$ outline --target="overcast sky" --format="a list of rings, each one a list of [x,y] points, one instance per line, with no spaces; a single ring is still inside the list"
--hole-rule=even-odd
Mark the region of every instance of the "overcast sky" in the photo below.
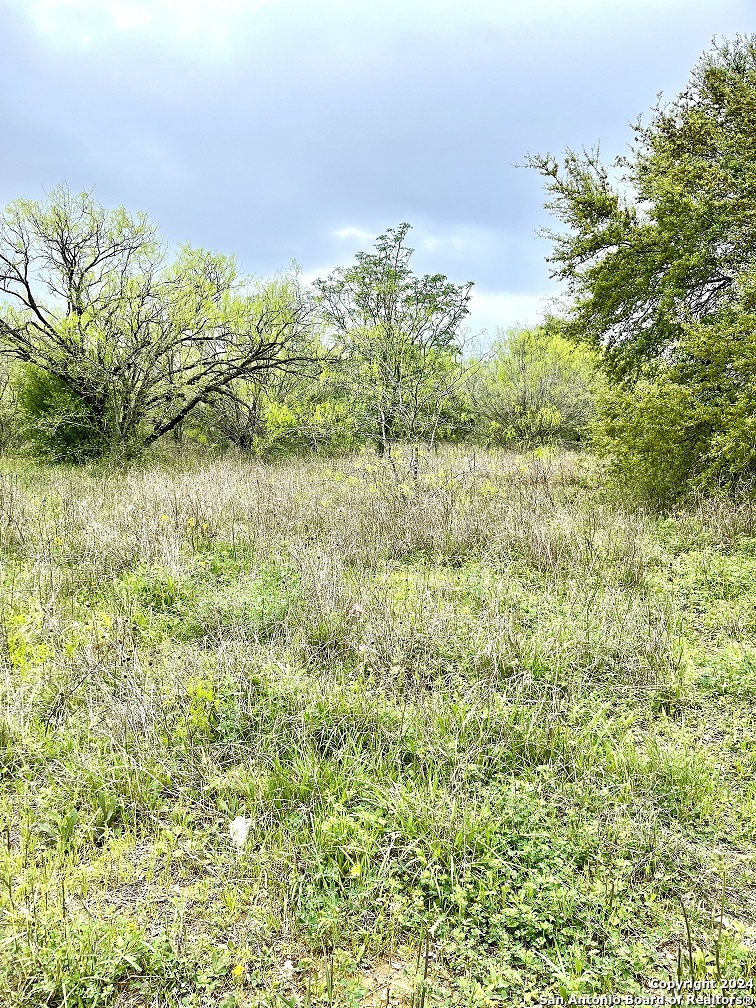
[[[672,99],[713,37],[756,31],[756,0],[219,0],[0,0],[1,144],[0,201],[40,197],[62,181],[75,190],[92,189],[102,204],[146,211],[169,239],[236,254],[244,270],[267,276],[296,258],[308,277],[328,274],[388,227],[409,221],[416,271],[446,273],[454,282],[475,281],[472,330],[535,321],[555,287],[548,277],[547,243],[535,234],[546,222],[540,178],[520,165],[526,154],[599,145],[608,159],[623,151],[630,137],[629,123],[650,110],[659,91]]]

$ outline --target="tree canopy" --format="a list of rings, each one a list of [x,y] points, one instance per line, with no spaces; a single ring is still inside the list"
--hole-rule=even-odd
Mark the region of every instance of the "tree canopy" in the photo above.
[[[75,195],[60,187],[43,204],[21,199],[9,205],[0,221],[0,290],[8,299],[0,311],[0,348],[6,356],[31,365],[58,384],[58,393],[79,403],[78,425],[88,424],[97,442],[115,448],[148,445],[175,428],[200,404],[229,394],[235,381],[266,369],[292,367],[309,358],[305,349],[313,308],[292,275],[264,285],[240,278],[233,258],[185,246],[172,261],[145,215],[130,216],[125,210],[106,211],[87,193]]]
[[[532,156],[528,162],[543,174],[550,197],[547,205],[567,229],[552,232],[554,276],[564,281],[571,301],[570,326],[582,337],[587,335],[606,349],[617,374],[636,374],[639,366],[669,360],[680,346],[687,325],[714,319],[722,311],[752,308],[756,282],[756,35],[715,44],[693,70],[687,87],[671,104],[658,103],[648,123],[638,122],[629,156],[616,160],[614,173],[601,163],[598,153]]]
[[[361,414],[381,453],[390,449],[391,442],[400,437],[433,441],[452,393],[461,383],[459,329],[469,310],[471,283],[456,285],[440,274],[418,276],[413,272],[410,261],[414,250],[404,243],[411,226],[405,222],[377,237],[374,252],[357,254],[352,265],[336,269],[328,278],[314,281],[324,322],[341,354],[344,375],[353,395],[354,412]]]
[[[626,476],[657,496],[676,494],[687,486],[749,480],[756,475],[756,59],[756,35],[715,44],[695,66],[686,89],[669,104],[658,103],[648,123],[638,122],[629,156],[617,160],[611,172],[596,153],[532,156],[529,163],[544,175],[551,210],[565,227],[551,232],[553,275],[565,282],[569,305],[565,332],[600,347],[610,374],[618,383],[605,402],[598,429],[598,444],[609,453]]]

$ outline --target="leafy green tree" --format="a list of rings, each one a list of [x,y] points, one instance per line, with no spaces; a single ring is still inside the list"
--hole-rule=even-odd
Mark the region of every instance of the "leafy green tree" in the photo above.
[[[27,365],[17,370],[13,384],[17,409],[16,416],[20,441],[38,457],[51,461],[83,462],[100,456],[106,449],[102,434],[93,423],[89,404],[60,379],[32,365]]]
[[[500,330],[491,350],[469,382],[470,393],[478,419],[478,431],[488,443],[529,445],[550,442],[576,442],[587,436],[594,412],[599,379],[596,353],[583,345],[574,344],[560,333],[557,325],[553,322],[529,329],[514,327],[505,331]]]
[[[352,266],[336,269],[328,278],[315,281],[323,317],[342,359],[343,396],[351,401],[353,415],[360,418],[364,436],[374,441],[380,453],[391,452],[391,444],[401,439],[434,443],[449,402],[463,382],[464,368],[461,362],[460,327],[469,310],[471,284],[455,285],[442,275],[415,276],[410,265],[413,250],[404,243],[411,226],[405,223],[377,238],[374,253],[358,253]]]
[[[609,386],[599,401],[598,415],[594,428],[594,441],[600,452],[610,458],[615,474],[640,495],[664,503],[689,488],[696,489],[736,485],[752,487],[756,464],[756,314],[737,309],[728,323],[721,312],[716,322],[687,327],[675,365],[655,369],[653,375]]]
[[[599,441],[628,474],[642,451],[646,470],[663,471],[670,495],[690,483],[750,479],[756,472],[756,455],[751,438],[756,410],[753,396],[756,290],[756,35],[715,44],[693,70],[687,88],[669,105],[658,104],[648,124],[638,123],[630,155],[615,162],[615,180],[596,154],[567,153],[561,162],[550,156],[530,158],[530,163],[543,174],[550,196],[549,207],[567,228],[552,234],[554,275],[565,282],[571,305],[568,328],[604,349],[606,366],[619,384]],[[663,398],[678,405],[655,415],[653,439],[644,424],[651,402]],[[676,472],[677,488],[668,485],[671,471]],[[617,426],[620,405],[627,418]]]
[[[329,364],[327,350],[316,339],[308,349],[318,366],[293,372],[278,369],[262,372],[250,379],[240,379],[203,409],[197,418],[213,440],[233,445],[243,451],[259,454],[276,454],[311,450],[328,454],[355,449],[360,446],[355,434],[354,416],[349,403],[343,394],[340,371]]]
[[[107,212],[88,194],[73,195],[64,188],[55,190],[44,205],[21,199],[9,205],[0,221],[0,291],[7,298],[0,311],[0,348],[6,357],[34,366],[56,384],[58,402],[64,391],[77,406],[77,426],[88,425],[93,443],[98,440],[110,450],[136,451],[179,427],[197,406],[223,394],[237,380],[273,368],[294,368],[305,359],[302,347],[311,326],[312,310],[296,276],[285,277],[266,285],[241,279],[232,258],[186,247],[170,262],[154,228],[143,215],[132,217],[123,209]]]

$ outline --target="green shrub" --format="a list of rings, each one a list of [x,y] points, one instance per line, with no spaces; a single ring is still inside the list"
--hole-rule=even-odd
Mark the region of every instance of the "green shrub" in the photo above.
[[[104,450],[104,441],[89,407],[83,398],[66,386],[62,380],[38,368],[28,365],[18,375],[16,390],[23,439],[36,457],[52,461],[68,461],[81,462],[97,456]]]
[[[719,487],[750,487],[756,474],[756,401],[752,395],[756,373],[756,314],[733,312],[707,323],[688,327],[674,360],[648,376],[619,384],[601,396],[594,432],[594,443],[600,454],[609,458],[615,475],[636,495],[666,503],[690,490],[709,490]]]
[[[479,416],[479,429],[488,444],[542,444],[552,442],[577,442],[585,437],[593,414],[598,383],[597,358],[595,353],[566,339],[553,326],[546,325],[528,329],[513,328],[499,333],[499,339],[494,343],[492,354],[470,380],[470,394]]]

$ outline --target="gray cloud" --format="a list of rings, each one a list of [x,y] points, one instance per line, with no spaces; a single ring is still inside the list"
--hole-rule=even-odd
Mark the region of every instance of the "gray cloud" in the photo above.
[[[620,152],[629,138],[628,121],[649,110],[659,89],[674,95],[712,36],[752,29],[754,5],[743,0],[724,0],[720,4],[656,3],[535,2],[525,18],[507,3],[431,4],[426,0],[377,6],[360,3],[226,4],[213,21],[201,21],[201,5],[178,21],[176,3],[96,3],[91,0],[7,2],[0,26],[0,70],[3,96],[0,196],[4,202],[20,195],[35,198],[62,180],[77,189],[93,187],[100,201],[148,211],[170,238],[234,252],[249,270],[268,274],[295,257],[307,272],[326,271],[364,246],[355,236],[337,237],[349,227],[374,234],[405,219],[413,224],[418,268],[477,281],[491,321],[498,311],[506,324],[516,310],[534,311],[535,296],[551,289],[544,257],[548,246],[534,234],[545,222],[539,178],[516,166],[528,152],[601,144],[608,156]]]

